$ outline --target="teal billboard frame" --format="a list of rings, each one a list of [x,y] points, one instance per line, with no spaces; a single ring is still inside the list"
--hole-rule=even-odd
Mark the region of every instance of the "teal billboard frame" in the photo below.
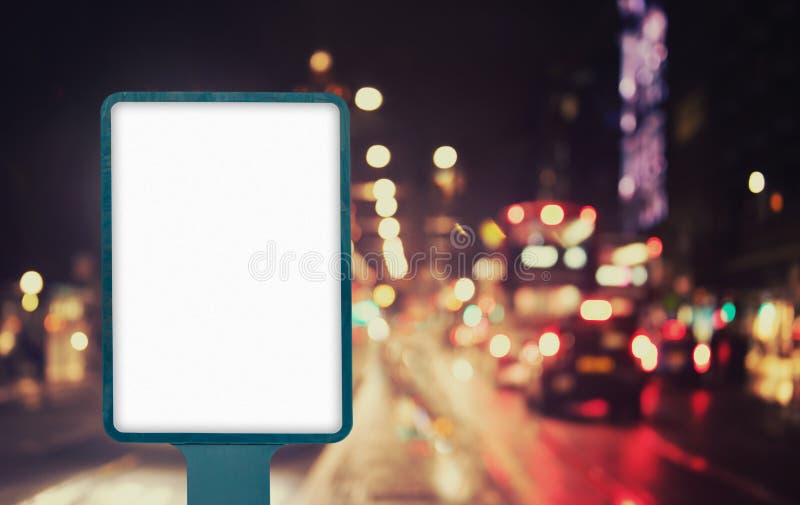
[[[188,447],[205,444],[216,445],[242,444],[276,446],[293,443],[331,443],[344,439],[352,428],[352,329],[350,213],[350,188],[349,111],[345,102],[338,96],[326,93],[223,92],[118,92],[107,97],[101,107],[101,233],[102,301],[103,423],[110,437],[121,442],[191,444],[181,449],[189,460]],[[293,103],[329,103],[338,107],[340,120],[340,178],[341,290],[342,425],[336,433],[137,433],[118,431],[114,425],[113,394],[112,254],[111,133],[111,109],[118,102],[270,102]]]

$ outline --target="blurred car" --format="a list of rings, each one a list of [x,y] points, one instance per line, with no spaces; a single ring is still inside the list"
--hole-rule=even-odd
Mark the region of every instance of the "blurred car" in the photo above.
[[[663,324],[654,341],[658,348],[661,359],[656,372],[674,384],[695,386],[703,384],[709,380],[713,353],[711,343],[699,342],[691,328],[676,319],[668,319]]]
[[[675,319],[668,319],[662,326],[660,334],[656,340],[659,351],[662,358],[657,371],[658,374],[677,380],[686,380],[692,378],[695,374],[692,360],[692,356],[695,340],[690,330],[682,322]]]
[[[640,395],[646,380],[647,372],[654,370],[658,360],[658,352],[649,335],[638,330],[635,317],[612,318],[602,319],[570,318],[559,325],[542,332],[539,338],[538,351],[542,357],[539,369],[527,392],[528,402],[546,412],[565,407],[571,404],[593,400],[601,402],[603,412],[614,416],[636,418],[640,415]]]

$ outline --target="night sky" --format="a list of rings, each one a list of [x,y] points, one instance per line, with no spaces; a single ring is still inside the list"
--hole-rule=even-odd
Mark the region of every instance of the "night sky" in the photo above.
[[[0,33],[4,80],[0,196],[2,243],[0,279],[14,280],[26,268],[37,268],[48,278],[68,276],[70,257],[77,252],[99,250],[99,106],[110,92],[143,90],[286,91],[309,82],[308,57],[316,48],[328,49],[334,57],[333,78],[353,89],[372,84],[384,92],[385,104],[374,116],[353,113],[353,179],[365,179],[369,173],[361,160],[364,146],[381,142],[393,148],[392,177],[412,187],[427,185],[433,169],[429,154],[441,143],[456,146],[468,184],[458,209],[467,223],[488,216],[513,200],[536,198],[540,170],[546,166],[557,141],[569,145],[566,193],[592,202],[604,213],[615,214],[618,161],[618,20],[615,1],[600,2],[536,2],[522,10],[495,7],[494,3],[471,9],[462,3],[413,6],[371,3],[347,8],[337,3],[285,2],[246,7],[224,4],[209,9],[188,3],[179,6],[103,5],[87,9],[33,5],[25,12],[5,14]],[[703,20],[695,19],[689,7],[676,7],[671,19],[670,39],[685,33],[702,34]],[[558,102],[566,92],[579,98],[579,118],[567,127],[558,122]],[[669,78],[681,89],[689,89],[682,80],[703,78],[683,75],[670,64]],[[692,61],[692,44],[680,40],[675,47]]]

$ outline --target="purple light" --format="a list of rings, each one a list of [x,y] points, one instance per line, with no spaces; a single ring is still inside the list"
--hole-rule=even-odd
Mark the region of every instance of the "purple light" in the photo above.
[[[621,35],[621,48],[622,56],[620,73],[619,90],[623,103],[619,124],[623,135],[621,143],[621,167],[618,191],[627,219],[626,227],[638,229],[649,228],[665,218],[668,210],[665,183],[666,170],[664,120],[661,106],[667,94],[663,76],[667,55],[665,44],[667,17],[660,8],[647,6],[646,0],[619,0],[618,7],[628,26]]]

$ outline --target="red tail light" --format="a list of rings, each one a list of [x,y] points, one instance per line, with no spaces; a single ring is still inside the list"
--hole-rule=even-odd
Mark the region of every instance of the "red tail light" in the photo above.
[[[516,204],[509,207],[507,211],[506,216],[510,224],[519,224],[524,220],[525,216],[525,210],[520,204]]]
[[[551,331],[547,331],[542,334],[539,339],[539,345],[538,343],[539,353],[543,356],[554,356],[560,350],[560,339],[557,333]]]
[[[693,353],[694,368],[698,373],[702,374],[708,371],[710,367],[711,357],[711,349],[706,343],[700,343],[695,346]]]
[[[663,242],[657,237],[654,236],[649,238],[646,242],[646,247],[650,258],[658,258],[662,254],[663,250]]]
[[[594,207],[588,206],[584,206],[581,210],[579,215],[580,219],[593,223],[597,220],[597,213]]]
[[[682,339],[686,334],[686,327],[684,323],[678,320],[674,319],[669,320],[665,321],[662,327],[662,333],[665,339],[674,341]]]

